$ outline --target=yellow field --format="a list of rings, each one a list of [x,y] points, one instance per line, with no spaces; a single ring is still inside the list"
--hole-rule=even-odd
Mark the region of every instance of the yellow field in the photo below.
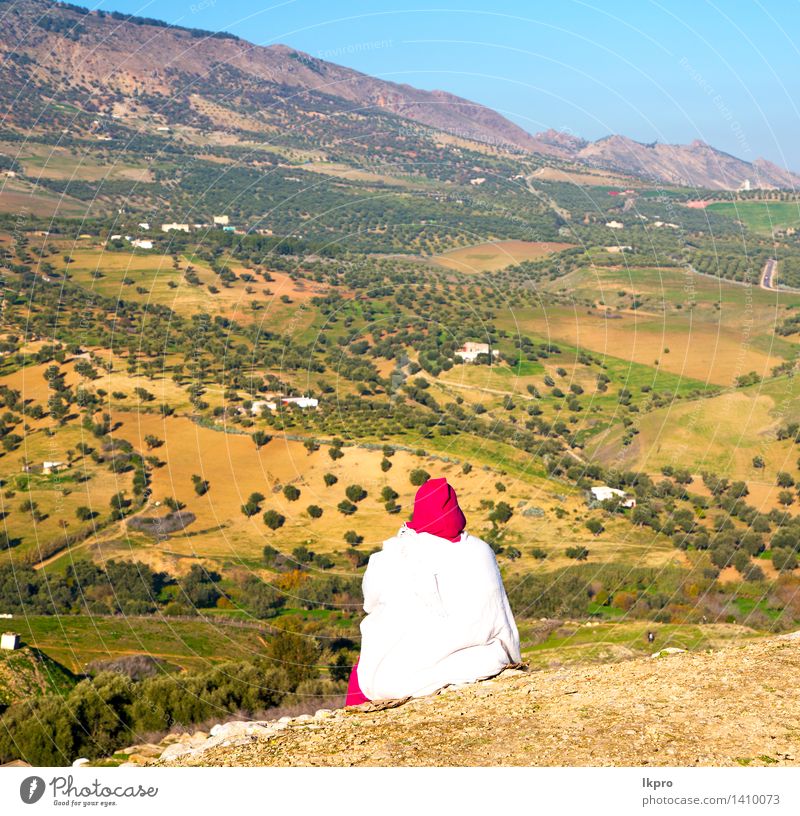
[[[508,526],[506,543],[518,547],[524,555],[515,565],[550,570],[571,563],[562,551],[573,542],[582,542],[590,548],[592,562],[620,561],[640,565],[661,565],[680,557],[666,538],[656,540],[622,521],[609,521],[605,534],[595,539],[581,524],[586,510],[583,497],[576,489],[531,476],[521,480],[489,468],[474,467],[470,474],[462,474],[460,464],[398,451],[392,459],[393,467],[385,474],[380,469],[381,452],[352,447],[345,448],[345,457],[335,462],[329,458],[326,445],[310,455],[300,442],[277,436],[259,451],[249,435],[225,433],[201,427],[184,417],[162,419],[155,415],[115,411],[112,419],[121,424],[115,434],[132,442],[136,449],[145,450],[144,436],[152,434],[165,442],[153,452],[166,464],[153,472],[151,503],[143,512],[159,515],[168,511],[156,504],[171,496],[183,502],[198,519],[186,530],[159,544],[136,532],[127,539],[112,531],[100,536],[101,544],[80,547],[97,558],[126,557],[147,561],[155,567],[179,573],[197,559],[252,566],[267,543],[287,553],[302,542],[319,552],[342,553],[349,547],[342,537],[350,529],[365,537],[359,548],[369,552],[394,533],[410,515],[416,490],[407,477],[413,468],[422,467],[433,476],[446,476],[455,485],[473,533],[484,536],[491,527],[482,500],[489,498],[508,502],[516,512]],[[336,510],[349,484],[359,484],[369,493],[351,517]],[[390,485],[399,493],[400,515],[389,515],[379,497],[384,485]],[[248,519],[239,510],[253,491],[266,496],[261,513]],[[287,518],[285,526],[272,532],[260,518],[266,509],[275,509]],[[195,474],[211,482],[208,494],[197,497],[190,478]],[[284,496],[281,488],[291,483],[301,490],[300,500],[291,503]],[[531,547],[541,547],[551,555],[542,563],[529,556]],[[312,520],[305,511],[310,503],[323,507],[323,517]],[[325,472],[337,475],[338,483],[328,488],[322,479]],[[494,485],[501,481],[507,488],[501,494]],[[523,515],[529,508],[538,508],[535,514]]]
[[[4,178],[0,184],[0,213],[28,214],[41,217],[52,217],[56,215],[63,217],[81,217],[90,209],[90,205],[68,196],[60,196],[54,193],[34,192],[30,186],[24,183],[8,181]],[[95,210],[102,209],[96,206]]]
[[[552,242],[530,242],[518,240],[508,240],[488,243],[456,249],[433,257],[432,261],[440,266],[462,272],[475,273],[496,271],[505,267],[527,260],[535,260],[571,247],[571,244]]]
[[[636,186],[642,182],[633,179],[598,171],[584,170],[568,170],[556,167],[542,167],[533,172],[533,178],[542,180],[571,183],[582,186],[611,185],[616,185],[627,189]]]
[[[28,143],[21,147],[13,143],[0,142],[0,149],[16,158],[23,167],[26,176],[33,178],[39,177],[58,180],[73,180],[93,181],[126,179],[134,181],[149,182],[154,179],[148,167],[114,162],[103,163],[84,149],[74,149],[40,144]]]
[[[110,498],[119,491],[126,491],[130,497],[132,473],[115,474],[106,467],[76,453],[76,445],[81,442],[97,447],[97,441],[76,424],[60,428],[53,436],[47,436],[42,429],[29,431],[19,449],[1,457],[0,466],[5,491],[2,499],[3,529],[12,540],[21,539],[21,544],[0,554],[1,560],[11,557],[38,560],[53,542],[63,540],[65,532],[62,522],[66,523],[66,535],[73,535],[89,528],[91,523],[78,520],[75,514],[77,507],[86,506],[98,514],[96,522],[105,520],[110,512]],[[23,470],[24,460],[38,466],[45,461],[68,462],[70,449],[75,457],[71,465],[59,473],[51,476],[40,474],[26,475]],[[30,513],[22,510],[21,504],[29,500],[36,503],[45,518],[35,523]],[[75,478],[89,477],[86,481],[76,483]]]
[[[195,259],[181,258],[178,268],[174,268],[172,256],[146,253],[109,252],[102,249],[80,247],[70,252],[73,260],[68,269],[74,281],[105,296],[120,297],[142,303],[157,303],[168,307],[180,315],[189,316],[202,312],[213,315],[221,315],[245,324],[256,321],[280,324],[292,318],[296,331],[300,331],[313,320],[313,313],[298,314],[298,307],[326,290],[320,285],[292,281],[288,275],[278,272],[270,272],[274,280],[266,283],[258,274],[255,281],[248,283],[239,278],[229,286],[223,286],[218,277],[204,262]],[[190,285],[183,276],[190,265],[200,280],[200,285]],[[238,275],[253,271],[232,263],[231,270]],[[215,295],[208,290],[211,284],[219,290]],[[280,299],[286,295],[292,303],[286,304]],[[93,279],[95,271],[102,273],[103,277]],[[144,293],[136,291],[138,287],[145,289]]]
[[[785,308],[798,302],[797,296],[781,294],[779,304],[774,293],[723,283],[675,269],[634,269],[598,267],[576,271],[545,286],[571,300],[567,303],[535,307],[518,307],[499,321],[501,327],[515,333],[523,331],[599,354],[622,358],[711,384],[731,386],[736,377],[754,371],[762,377],[784,360],[791,343],[772,334],[775,323],[783,318]],[[630,308],[633,294],[643,301],[638,311]]]
[[[747,501],[764,513],[778,506],[775,474],[780,470],[795,473],[800,449],[790,440],[778,441],[775,436],[778,427],[800,417],[800,402],[794,380],[785,378],[773,382],[763,388],[756,387],[729,392],[699,401],[677,402],[642,416],[638,423],[640,432],[629,447],[621,449],[619,443],[620,430],[616,427],[592,442],[588,452],[607,462],[616,459],[622,465],[657,475],[663,465],[688,469],[698,477],[689,490],[703,493],[699,475],[704,469],[735,480],[746,480],[750,491]],[[765,468],[755,468],[752,463],[755,456],[763,457]]]

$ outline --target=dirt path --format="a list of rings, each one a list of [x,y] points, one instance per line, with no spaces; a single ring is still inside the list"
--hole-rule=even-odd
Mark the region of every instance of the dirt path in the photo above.
[[[307,718],[275,734],[217,746],[166,764],[190,765],[363,766],[484,766],[492,765],[569,766],[676,766],[800,765],[800,687],[795,683],[800,666],[800,640],[775,638],[709,652],[691,652],[596,666],[577,666],[532,673],[506,672],[499,678],[409,702],[395,709],[373,712],[346,708],[320,719]]]

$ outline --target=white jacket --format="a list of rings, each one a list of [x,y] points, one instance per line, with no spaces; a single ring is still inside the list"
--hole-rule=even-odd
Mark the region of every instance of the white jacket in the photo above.
[[[521,662],[518,632],[493,552],[484,541],[463,532],[457,543],[426,533],[417,533],[404,525],[396,536],[385,541],[381,551],[371,556],[363,581],[364,609],[367,614],[361,624],[362,644],[357,672],[360,688],[368,698],[375,700],[427,695],[448,684],[469,682],[497,675],[507,664]]]

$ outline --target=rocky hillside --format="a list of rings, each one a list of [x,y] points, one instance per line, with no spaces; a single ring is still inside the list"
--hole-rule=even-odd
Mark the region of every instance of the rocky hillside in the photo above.
[[[384,127],[412,123],[506,151],[536,154],[551,161],[583,164],[639,175],[650,182],[733,190],[748,181],[751,187],[798,188],[800,177],[761,158],[749,163],[697,141],[688,145],[642,144],[617,134],[594,142],[553,130],[532,135],[490,108],[441,90],[428,91],[375,78],[281,44],[260,47],[233,36],[171,26],[153,19],[90,11],[71,4],[55,4],[46,0],[21,0],[11,3],[1,1],[0,58],[4,67],[4,82],[0,92],[0,112],[5,126],[30,134],[37,132],[83,137],[92,134],[127,141],[157,125],[195,127],[205,141],[212,130],[224,141],[257,133],[267,137],[287,128],[296,138],[311,137],[318,146],[353,142],[356,130],[363,154],[382,150],[379,134]]]
[[[69,670],[37,649],[27,646],[13,651],[0,651],[0,709],[15,703],[48,693],[64,693],[74,686],[77,680]]]
[[[687,145],[652,144],[645,145],[623,136],[611,136],[582,146],[571,152],[570,158],[597,166],[624,170],[651,180],[684,186],[695,186],[716,189],[736,189],[746,182],[753,188],[796,188],[800,183],[800,177],[762,158],[750,163],[718,150],[698,139]]]
[[[446,690],[435,696],[408,701],[380,710],[373,704],[268,723],[229,723],[211,730],[213,735],[175,740],[157,764],[186,766],[257,765],[304,766],[390,765],[408,766],[521,765],[678,766],[800,765],[800,691],[795,680],[800,669],[800,639],[790,635],[709,652],[673,653],[608,665],[578,666],[532,673],[508,670],[493,680]]]
[[[0,59],[19,68],[20,77],[28,80],[25,93],[75,90],[79,97],[87,89],[91,94],[91,111],[113,113],[125,108],[124,97],[175,124],[185,124],[194,116],[226,129],[237,123],[224,111],[231,108],[252,127],[259,128],[255,108],[299,102],[294,95],[311,94],[304,102],[318,108],[326,97],[329,113],[384,111],[465,138],[529,151],[549,152],[548,146],[489,108],[440,90],[430,92],[368,76],[280,44],[262,47],[228,35],[212,36],[207,32],[168,26],[159,21],[116,14],[84,13],[75,6],[59,5],[43,0],[24,0],[4,5],[0,38]],[[24,113],[17,104],[7,111],[12,119]]]

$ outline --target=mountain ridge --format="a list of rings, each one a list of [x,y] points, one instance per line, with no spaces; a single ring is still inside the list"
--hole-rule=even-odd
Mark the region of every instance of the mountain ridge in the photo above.
[[[656,183],[717,189],[736,189],[740,187],[800,188],[800,176],[761,158],[748,162],[696,140],[688,145],[644,144],[616,133],[594,141],[551,129],[533,135],[489,107],[443,90],[422,90],[406,84],[387,81],[316,57],[284,44],[260,46],[226,33],[200,32],[128,15],[83,10],[70,4],[55,4],[45,0],[23,0],[6,8],[0,33],[0,57],[18,82],[9,89],[3,119],[23,129],[40,125],[33,113],[67,94],[69,103],[88,115],[103,114],[123,119],[138,106],[144,114],[160,117],[168,124],[192,124],[225,132],[241,117],[244,127],[269,131],[277,125],[266,115],[307,96],[332,100],[339,115],[351,116],[373,111],[387,113],[446,134],[508,152],[534,155],[558,162],[569,162],[634,174]],[[16,103],[21,93],[40,95],[27,120]]]

